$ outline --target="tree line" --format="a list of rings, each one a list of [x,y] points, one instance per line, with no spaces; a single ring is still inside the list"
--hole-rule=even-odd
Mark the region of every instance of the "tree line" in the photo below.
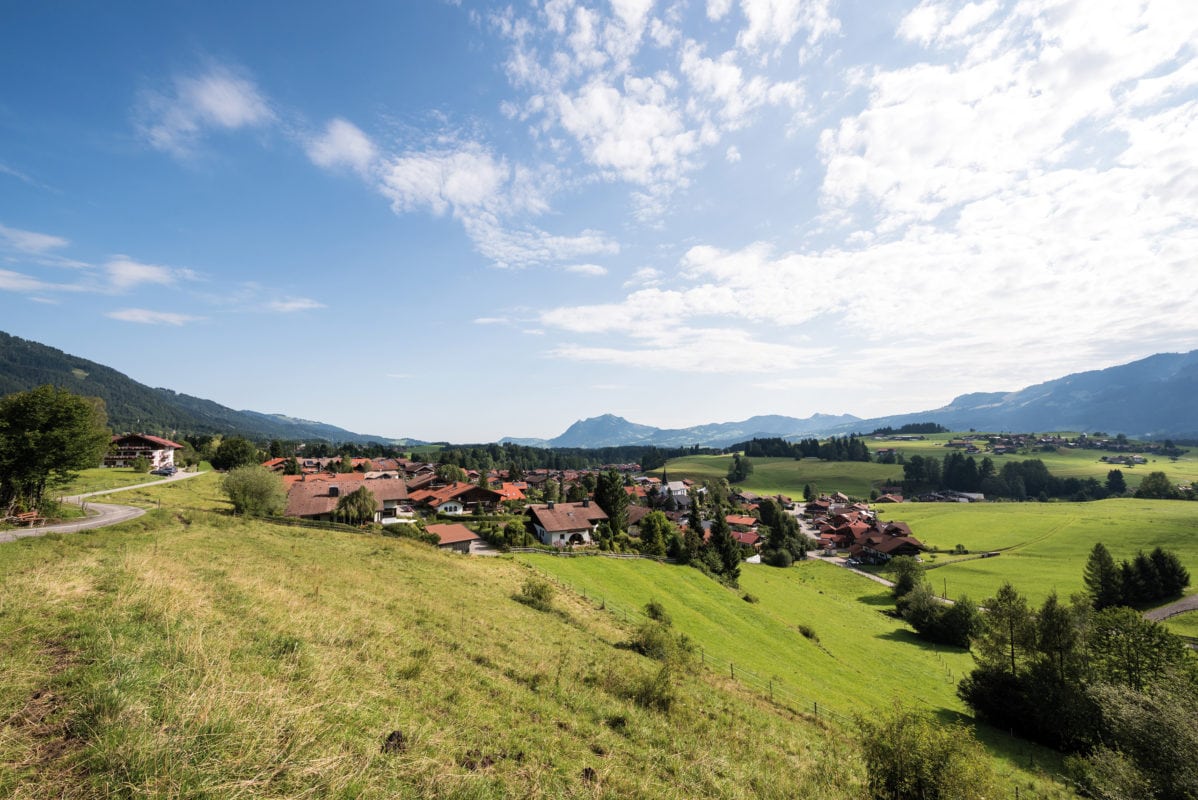
[[[834,436],[822,441],[815,438],[808,438],[793,442],[779,437],[756,438],[731,445],[723,450],[727,453],[741,452],[746,457],[767,457],[800,459],[805,458],[818,458],[828,461],[860,461],[867,462],[871,460],[870,453],[867,446],[863,440],[854,435],[840,437]]]
[[[1110,470],[1105,483],[1093,478],[1059,477],[1052,475],[1041,460],[1006,461],[999,469],[988,455],[978,461],[971,455],[951,451],[943,460],[935,457],[916,455],[908,457],[903,465],[903,489],[909,495],[946,490],[984,494],[989,498],[1007,498],[1016,500],[1062,498],[1074,500],[1091,500],[1122,495],[1128,490],[1121,470]]]

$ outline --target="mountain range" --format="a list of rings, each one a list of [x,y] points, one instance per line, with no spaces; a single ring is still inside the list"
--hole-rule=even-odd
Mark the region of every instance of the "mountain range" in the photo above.
[[[782,416],[758,416],[739,422],[704,425],[680,429],[663,429],[637,424],[610,414],[574,422],[562,435],[548,440],[510,438],[501,440],[546,447],[595,447],[638,444],[671,447],[698,445],[721,447],[756,437],[780,436],[788,439],[867,432],[886,426],[897,428],[907,423],[936,422],[952,430],[1017,431],[1074,431],[1124,433],[1135,438],[1198,438],[1198,350],[1182,354],[1160,354],[1106,369],[1077,373],[1012,392],[972,393],[960,395],[945,406],[925,411],[867,419],[851,416],[818,414],[804,419]]]
[[[580,420],[552,440],[505,437],[499,441],[534,446],[588,448],[634,445],[679,447],[695,445],[721,447],[756,437],[801,438],[860,432],[918,422],[935,422],[953,430],[1017,431],[1024,432],[1061,430],[1120,433],[1137,438],[1198,439],[1198,352],[1159,354],[1111,368],[1077,373],[1012,392],[963,393],[942,408],[864,420],[849,414],[818,414],[805,418],[776,415],[753,416],[745,420],[669,429],[637,424],[611,414]],[[399,440],[357,433],[324,423],[276,414],[228,408],[212,401],[162,388],[150,388],[111,368],[41,344],[0,332],[0,396],[46,384],[59,385],[79,394],[103,398],[113,430],[133,430],[170,436],[191,433],[237,434],[256,439],[323,440],[332,442],[422,444],[418,439]]]

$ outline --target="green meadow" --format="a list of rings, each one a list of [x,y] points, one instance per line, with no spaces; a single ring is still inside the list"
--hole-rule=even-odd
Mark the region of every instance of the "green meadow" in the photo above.
[[[1198,639],[1198,611],[1190,611],[1175,615],[1165,620],[1164,624],[1174,633],[1194,639]]]
[[[0,547],[0,796],[18,798],[158,797],[223,798],[863,798],[863,773],[852,739],[818,719],[780,708],[719,673],[681,666],[663,673],[661,664],[620,646],[632,632],[615,618],[568,592],[558,591],[547,612],[514,601],[533,571],[512,559],[465,558],[401,539],[290,528],[203,511],[168,510],[165,506],[137,520],[104,531],[20,540]]]
[[[813,711],[816,704],[839,721],[891,707],[896,702],[913,705],[946,720],[964,720],[966,709],[955,693],[957,682],[975,666],[967,651],[924,643],[901,621],[886,614],[894,606],[886,587],[841,568],[812,560],[784,570],[758,565],[742,565],[741,591],[729,590],[693,569],[646,561],[528,555],[518,557],[619,615],[657,600],[673,619],[673,625],[699,645],[709,669],[733,673],[738,670],[751,672],[747,679],[764,692],[771,682],[776,695],[800,708]],[[1032,763],[1059,771],[1059,759],[1049,751],[1015,740],[982,724],[975,728],[1011,785],[1024,785],[1042,796],[1053,796],[1056,787],[1028,767]],[[742,599],[745,591],[756,598],[756,603]],[[800,630],[804,626],[815,634],[811,639]]]
[[[974,454],[975,461],[988,455],[999,470],[1006,461],[1020,461],[1034,458],[1043,461],[1049,472],[1058,477],[1094,478],[1103,482],[1111,469],[1121,469],[1129,487],[1135,488],[1148,473],[1154,471],[1164,471],[1173,483],[1189,483],[1198,479],[1198,448],[1189,448],[1189,452],[1175,459],[1164,457],[1149,457],[1146,464],[1136,466],[1112,465],[1100,461],[1100,457],[1118,455],[1106,451],[1072,448],[1058,448],[1050,452],[1030,451],[1026,453],[1006,455]],[[908,458],[914,455],[930,456],[942,459],[953,450],[944,446],[949,440],[962,437],[961,433],[927,435],[926,440],[890,442],[866,439],[871,452],[881,449],[893,447]],[[896,466],[900,476],[903,467]],[[1073,438],[1074,433],[1063,433]]]
[[[842,491],[854,497],[868,498],[871,489],[891,481],[900,482],[903,474],[901,466],[861,462],[830,462],[817,459],[753,458],[754,472],[736,487],[764,495],[782,494],[795,498],[801,498],[805,484],[810,484],[819,491],[829,492]],[[732,463],[732,455],[722,456],[688,456],[670,460],[664,469],[670,479],[688,478],[700,481],[725,478]],[[661,471],[651,473],[660,476]]]
[[[959,560],[945,552],[924,557],[931,569],[927,574],[938,592],[946,590],[949,597],[967,595],[977,601],[994,594],[1004,581],[1009,581],[1037,604],[1054,590],[1064,599],[1083,589],[1082,571],[1094,543],[1101,541],[1117,560],[1133,558],[1138,550],[1149,551],[1158,545],[1176,552],[1192,575],[1198,576],[1198,503],[1123,498],[1083,503],[1034,503],[930,504],[911,503],[882,507],[882,518],[908,521],[915,536],[929,546],[951,551],[959,543],[972,552],[1001,551],[995,558]]]
[[[738,487],[761,494],[782,494],[799,498],[806,483],[823,492],[841,491],[854,497],[867,498],[871,490],[887,484],[900,484],[903,477],[903,465],[856,462],[825,462],[817,459],[753,458],[754,473]],[[1189,483],[1198,479],[1198,447],[1176,459],[1150,458],[1147,464],[1132,467],[1102,463],[1099,459],[1106,452],[1071,448],[1060,448],[1052,452],[1031,452],[1024,454],[990,456],[999,469],[1006,460],[1040,459],[1054,476],[1104,479],[1113,467],[1122,470],[1128,485],[1134,489],[1149,472],[1162,471],[1175,483]],[[687,456],[669,460],[665,470],[672,479],[687,478],[702,481],[726,477],[733,458],[729,456]],[[961,433],[929,435],[925,440],[897,442],[876,441],[867,437],[866,442],[872,452],[881,448],[894,447],[906,457],[917,455],[943,458],[952,451],[943,445]],[[977,454],[974,459],[980,459],[986,454]]]

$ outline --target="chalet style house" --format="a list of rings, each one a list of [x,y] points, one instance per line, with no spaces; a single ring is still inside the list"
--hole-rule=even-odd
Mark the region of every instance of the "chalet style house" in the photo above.
[[[288,476],[286,516],[319,521],[335,521],[336,507],[341,498],[364,486],[373,494],[376,502],[374,521],[384,524],[393,523],[411,516],[407,486],[402,479],[366,479],[359,474],[328,475]]]
[[[174,451],[183,449],[183,445],[156,436],[141,434],[126,434],[113,437],[108,451],[103,460],[103,467],[122,467],[131,466],[138,458],[143,457],[149,461],[151,469],[174,466]]]
[[[589,499],[578,502],[553,502],[531,505],[525,510],[535,534],[543,544],[557,546],[592,544],[598,524],[608,519],[607,514]]]

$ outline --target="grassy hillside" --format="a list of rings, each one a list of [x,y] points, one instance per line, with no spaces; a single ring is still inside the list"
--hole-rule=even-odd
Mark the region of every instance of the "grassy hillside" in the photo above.
[[[965,708],[955,694],[956,682],[974,667],[972,656],[959,649],[933,646],[918,639],[904,624],[882,612],[893,607],[885,587],[848,571],[819,562],[807,562],[786,570],[744,564],[740,584],[760,601],[752,604],[693,569],[652,562],[529,555],[520,558],[611,608],[635,609],[654,599],[673,617],[674,625],[701,646],[711,669],[752,671],[749,682],[773,682],[776,692],[812,711],[815,703],[838,719],[887,708],[898,701],[930,710],[945,720],[962,718]],[[988,745],[1009,784],[1032,788],[1041,797],[1055,796],[1055,786],[1027,768],[1031,762],[1054,769],[1060,764],[1051,752],[1014,740],[986,726],[978,726],[979,737]],[[808,626],[819,639],[804,637],[799,626]]]
[[[953,557],[941,553],[927,563],[937,566],[928,575],[938,592],[946,588],[950,598],[966,594],[976,600],[992,595],[1007,579],[1037,604],[1054,589],[1063,598],[1082,590],[1082,571],[1093,544],[1101,540],[1117,560],[1132,558],[1139,549],[1148,551],[1159,545],[1175,552],[1198,581],[1198,502],[1159,501],[1124,498],[1085,503],[904,504],[884,508],[883,517],[907,521],[918,538],[926,544],[948,550],[961,543],[970,551],[1002,550],[1001,557],[954,562]]]
[[[658,663],[616,646],[629,634],[614,618],[563,592],[548,614],[512,600],[531,571],[513,560],[457,557],[401,540],[293,529],[201,512],[171,512],[163,509],[122,527],[95,533],[27,539],[0,548],[0,764],[0,797],[66,797],[421,797],[860,797],[861,775],[849,738],[773,706],[712,672],[675,671],[662,685]],[[214,484],[207,476],[156,490],[202,494]],[[672,693],[666,712],[645,700]]]

